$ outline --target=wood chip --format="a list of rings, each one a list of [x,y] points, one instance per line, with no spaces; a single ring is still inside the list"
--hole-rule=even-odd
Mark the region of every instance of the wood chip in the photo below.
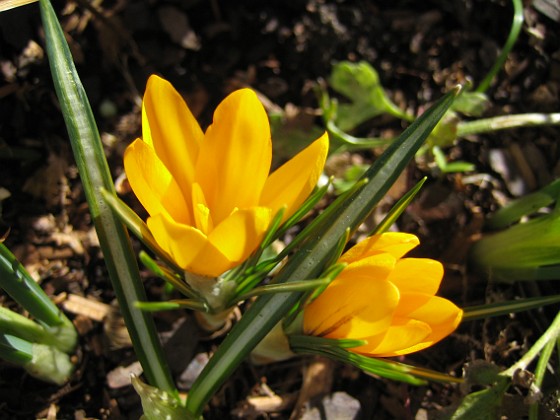
[[[65,310],[71,313],[85,316],[93,320],[100,322],[107,316],[112,309],[109,305],[97,301],[72,294],[69,294],[68,299],[61,304]]]
[[[255,410],[255,411],[260,413],[267,412],[277,412],[282,411],[292,406],[295,400],[296,396],[295,394],[290,394],[283,396],[278,395],[266,396],[262,396],[248,397],[247,401]]]
[[[127,366],[120,366],[114,369],[107,374],[107,384],[111,389],[115,389],[120,388],[131,385],[131,375],[140,376],[143,371],[139,361]]]

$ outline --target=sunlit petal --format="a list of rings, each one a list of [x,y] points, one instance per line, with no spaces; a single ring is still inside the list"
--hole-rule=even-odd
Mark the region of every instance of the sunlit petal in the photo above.
[[[379,281],[365,282],[360,280],[339,278],[331,283],[327,289],[304,310],[304,331],[309,334],[334,338],[353,338],[360,339],[384,331],[390,324],[399,299],[398,289],[388,281]]]
[[[441,297],[424,295],[419,293],[419,294],[402,295],[395,316],[405,319],[412,319],[420,321],[430,325],[431,331],[429,335],[414,345],[404,346],[399,350],[395,350],[395,354],[406,354],[426,348],[434,344],[452,333],[458,326],[462,318],[463,311],[450,301]]]
[[[415,294],[402,294],[396,313],[397,316],[417,319],[425,322],[433,326],[439,325],[443,326],[447,325],[450,330],[450,332],[454,330],[460,321],[462,314],[462,310],[448,300],[444,298],[436,296],[429,296],[419,293]]]
[[[154,75],[149,78],[143,100],[143,113],[142,124],[144,142],[153,142],[153,146],[159,158],[168,169],[183,192],[184,197],[190,197],[190,187],[194,179],[194,171],[200,145],[204,137],[202,130],[182,98],[169,82]]]
[[[377,357],[388,357],[403,354],[401,349],[408,349],[423,342],[431,334],[432,330],[430,325],[421,321],[410,319],[394,319],[391,325],[387,330],[386,334],[380,342],[372,346],[369,344],[352,349],[356,352]]]
[[[368,256],[386,252],[392,255],[396,258],[400,258],[419,244],[419,240],[415,235],[398,232],[388,232],[381,235],[374,235],[360,242],[349,250],[340,258],[340,262],[351,262]]]
[[[213,123],[207,130],[196,167],[196,181],[201,185],[216,225],[230,215],[234,208],[249,208],[258,206],[261,193],[270,169],[272,149],[269,121],[263,106],[254,92],[248,89],[241,89],[229,95],[216,109]]]
[[[179,266],[184,268],[189,266],[194,259],[206,245],[208,241],[207,237],[197,229],[188,225],[178,223],[173,220],[164,213],[160,213],[147,219],[147,224],[155,239],[159,246],[170,254],[173,259]]]
[[[236,210],[216,227],[209,235],[209,242],[231,261],[235,265],[239,264],[247,258],[258,246],[261,242],[270,224],[272,215],[270,209],[262,207],[255,207],[250,209]]]
[[[206,236],[194,227],[176,223],[163,215],[159,215],[154,217],[150,217],[147,222],[149,228],[158,243],[164,250],[168,252],[176,263],[187,271],[195,273],[202,276],[215,277],[232,268],[232,262],[216,248],[212,245]]]
[[[287,210],[284,214],[284,220],[294,213],[297,208],[299,208],[315,187],[322,172],[328,151],[329,142],[327,132],[287,162],[271,174],[265,183],[260,202],[262,206],[268,207],[272,209],[274,214],[285,205]]]
[[[169,213],[174,220],[181,223],[189,223],[191,219],[190,210],[187,206],[181,191],[169,172],[156,155],[155,151],[141,139],[137,139],[126,148],[124,156],[124,165],[128,180],[136,196],[150,215],[155,215],[161,213]]]
[[[198,183],[194,183],[192,187],[193,218],[195,227],[200,230],[207,235],[207,234],[213,230],[214,226],[213,220],[203,191]]]
[[[434,295],[437,291],[443,277],[444,272],[442,264],[435,260],[429,259],[403,258],[397,262],[395,268],[391,273],[388,279],[396,285],[400,289],[402,293],[411,293],[415,292],[430,295]]]
[[[373,255],[350,263],[339,276],[339,278],[354,279],[359,278],[369,282],[381,280],[388,280],[394,268],[397,261],[393,256],[387,253],[383,253],[381,254]]]

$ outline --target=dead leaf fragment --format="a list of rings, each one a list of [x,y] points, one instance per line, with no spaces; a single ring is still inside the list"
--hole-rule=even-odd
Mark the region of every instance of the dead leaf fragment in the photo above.
[[[82,315],[98,322],[101,322],[108,314],[112,310],[111,306],[100,302],[73,294],[69,294],[68,299],[61,304],[66,311],[78,315]]]

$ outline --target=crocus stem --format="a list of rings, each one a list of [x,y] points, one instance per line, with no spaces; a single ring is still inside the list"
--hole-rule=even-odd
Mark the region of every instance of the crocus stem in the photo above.
[[[512,0],[514,12],[511,29],[505,44],[502,50],[491,69],[477,88],[475,92],[485,92],[489,87],[495,77],[502,67],[509,53],[517,40],[519,34],[524,20],[523,13],[523,7],[522,0]]]
[[[150,383],[175,396],[178,395],[165,360],[152,317],[133,306],[136,301],[146,301],[146,296],[140,278],[138,267],[125,227],[116,217],[106,203],[101,193],[101,187],[114,194],[114,187],[93,114],[88,99],[73,62],[69,48],[55,13],[49,0],[40,0],[40,9],[45,32],[47,51],[56,92],[58,96],[86,196],[110,277],[137,356]]]
[[[556,125],[560,125],[560,113],[552,113],[548,114],[538,113],[527,113],[525,114],[518,114],[501,116],[461,122],[457,125],[457,137],[464,137],[468,135],[479,134],[496,131],[521,127]]]
[[[542,349],[546,346],[548,342],[556,340],[560,334],[560,312],[559,312],[549,327],[527,352],[526,354],[521,357],[519,361],[500,374],[502,375],[511,377],[519,369],[523,370],[538,356]]]
[[[546,344],[539,358],[535,372],[535,378],[532,387],[535,387],[535,390],[540,391],[541,386],[543,382],[549,360],[555,347],[557,346],[558,342],[558,338],[551,341]],[[539,403],[534,401],[529,408],[529,420],[538,420]]]

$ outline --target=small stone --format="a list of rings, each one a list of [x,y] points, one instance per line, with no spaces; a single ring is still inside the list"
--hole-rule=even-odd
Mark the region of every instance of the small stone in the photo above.
[[[316,403],[306,403],[305,410],[301,418],[303,420],[352,420],[358,418],[361,407],[359,401],[344,392],[336,392],[331,395],[326,396]]]

